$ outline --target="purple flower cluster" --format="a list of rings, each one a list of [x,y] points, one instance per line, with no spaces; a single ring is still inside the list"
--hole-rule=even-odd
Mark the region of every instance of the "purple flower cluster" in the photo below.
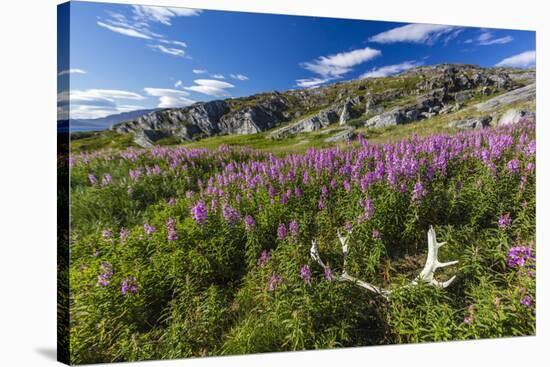
[[[512,219],[509,213],[507,213],[500,216],[498,221],[498,225],[500,229],[506,229],[510,227],[512,223]]]
[[[113,236],[113,232],[109,229],[104,229],[102,232],[102,237],[105,239],[111,239]]]
[[[192,207],[191,212],[193,218],[198,224],[202,224],[206,221],[208,212],[204,202],[200,201],[199,201]]]
[[[112,177],[111,174],[108,173],[104,175],[102,179],[102,185],[105,186],[109,185],[112,181]]]
[[[229,205],[230,204],[225,204],[222,204],[222,213],[225,220],[230,223],[234,223],[238,220],[240,216],[237,210]]]
[[[520,161],[517,159],[512,159],[507,163],[507,167],[508,171],[514,174],[516,174],[520,173]]]
[[[244,218],[245,227],[247,231],[251,231],[255,226],[255,222],[254,218],[250,215],[247,214]]]
[[[264,249],[261,253],[260,256],[257,261],[257,265],[261,267],[263,267],[268,263],[270,259],[270,255],[268,251]]]
[[[311,272],[310,267],[306,264],[307,265],[303,265],[300,270],[300,277],[303,279],[305,284],[310,285],[311,276]]]
[[[412,194],[412,201],[417,204],[421,203],[422,199],[426,194],[426,192],[423,185],[421,181],[417,181],[414,186]]]
[[[507,262],[508,266],[513,268],[522,267],[530,264],[535,260],[535,256],[534,256],[530,247],[522,246],[517,246],[511,248],[508,253],[508,258]]]
[[[176,230],[176,222],[174,218],[168,218],[167,222],[166,220],[167,237],[168,241],[174,241],[178,239],[177,233]]]
[[[110,280],[113,274],[113,272],[111,264],[107,262],[103,262],[100,267],[100,273],[98,276],[98,285],[104,287],[108,286],[110,284]]]
[[[279,223],[277,230],[277,239],[279,240],[283,240],[286,238],[287,234],[287,229],[284,223]]]
[[[331,268],[328,266],[327,265],[324,269],[324,276],[327,281],[332,281],[333,277],[333,274]]]
[[[93,185],[97,184],[98,180],[97,179],[94,175],[90,173],[89,175],[88,173],[88,179],[91,185]]]
[[[121,293],[124,295],[132,294],[136,294],[138,291],[138,285],[136,277],[135,277],[131,275],[123,280],[121,284]]]
[[[297,222],[293,219],[289,224],[289,229],[292,239],[294,239],[295,240],[298,236],[299,230]]]
[[[144,230],[146,234],[151,234],[155,232],[156,232],[156,228],[152,226],[147,223],[146,222],[143,226]]]
[[[278,275],[274,272],[273,272],[269,280],[268,285],[268,289],[270,292],[274,290],[275,290],[276,287],[282,284],[282,276],[280,275]]]
[[[531,307],[533,303],[533,299],[530,295],[526,295],[521,298],[520,302],[523,306],[530,307]]]
[[[129,230],[127,228],[123,227],[122,227],[119,234],[121,242],[125,242],[127,239],[129,234]]]

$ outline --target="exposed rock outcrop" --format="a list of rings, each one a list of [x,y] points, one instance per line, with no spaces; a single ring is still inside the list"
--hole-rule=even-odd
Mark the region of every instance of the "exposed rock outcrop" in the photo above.
[[[518,102],[524,102],[534,100],[536,97],[536,84],[534,83],[524,87],[516,89],[493,98],[486,101],[478,104],[475,106],[478,111],[487,111],[501,106],[510,104]]]
[[[294,123],[285,126],[272,132],[270,135],[271,138],[276,139],[302,132],[309,132],[321,129],[329,125],[337,122],[341,125],[343,125],[352,118],[356,116],[356,112],[353,110],[354,106],[360,103],[360,99],[356,97],[357,98],[348,98],[342,103],[336,104],[313,115],[302,119]]]
[[[327,143],[333,143],[337,142],[348,141],[354,139],[356,136],[354,129],[347,129],[340,131],[329,137],[323,140]]]
[[[282,122],[290,120],[290,115],[285,112],[287,108],[287,101],[278,93],[276,93],[268,99],[256,105],[246,107],[227,114],[221,117],[219,124],[219,130],[221,134],[237,134],[239,135],[256,133],[270,129]]]
[[[401,107],[396,107],[391,110],[373,117],[367,120],[364,125],[367,127],[378,128],[402,124],[407,123],[434,116],[446,107],[446,103],[450,98],[442,87],[431,92],[418,97],[414,103]]]
[[[536,114],[533,112],[525,110],[509,109],[502,115],[497,124],[497,126],[511,125],[519,123],[521,121],[525,121],[536,122]]]
[[[452,121],[447,125],[452,128],[469,129],[477,129],[484,128],[489,126],[492,120],[492,116],[480,116],[482,117],[471,118],[453,121]]]

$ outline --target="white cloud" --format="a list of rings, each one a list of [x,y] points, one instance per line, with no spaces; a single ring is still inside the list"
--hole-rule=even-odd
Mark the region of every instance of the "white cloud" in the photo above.
[[[389,43],[404,42],[426,44],[431,45],[437,41],[442,36],[456,30],[458,27],[444,25],[422,24],[409,24],[407,25],[395,28],[389,30],[375,35],[369,38],[369,41],[380,43]]]
[[[76,68],[74,68],[63,70],[58,73],[58,76],[61,76],[71,74],[84,74],[88,73],[84,70]]]
[[[193,81],[196,85],[184,87],[184,89],[200,93],[211,96],[220,97],[226,97],[230,96],[226,89],[234,88],[235,86],[229,83],[217,80],[207,79],[198,79]]]
[[[162,43],[165,44],[170,44],[175,45],[181,47],[187,47],[187,44],[184,42],[179,41],[175,41],[164,39],[157,39],[157,41]]]
[[[183,86],[183,82],[181,80],[177,80],[175,84],[174,85],[175,88],[182,88]]]
[[[230,77],[237,80],[244,81],[249,79],[248,77],[242,74],[230,74]]]
[[[163,53],[171,55],[180,57],[184,57],[185,55],[185,51],[180,49],[168,47],[162,46],[164,45],[160,45],[156,44],[158,45],[148,45],[153,49],[155,49]]]
[[[132,8],[132,15],[129,17],[123,14],[114,12],[106,12],[110,15],[104,19],[100,18],[97,22],[99,26],[123,35],[169,45],[174,45],[181,48],[188,47],[185,42],[178,40],[172,40],[168,39],[162,34],[156,33],[151,31],[151,23],[161,23],[170,27],[172,18],[180,16],[191,16],[200,14],[201,10],[182,8],[154,7],[148,6],[134,5]],[[156,49],[167,54],[177,56],[184,56],[184,51],[178,48],[168,47],[158,45],[149,45],[152,49]]]
[[[327,78],[329,79],[315,78],[308,78],[304,79],[299,79],[295,82],[298,87],[309,88],[315,87],[328,82],[333,79]]]
[[[317,86],[342,77],[345,74],[353,70],[354,66],[361,64],[381,55],[382,51],[366,47],[367,48],[353,50],[348,52],[343,52],[326,56],[322,56],[312,61],[301,63],[300,66],[318,75],[310,78],[297,79],[297,86],[307,88]]]
[[[142,100],[145,98],[139,94],[132,92],[120,90],[102,89],[90,89],[86,90],[73,90],[69,93],[65,92],[58,94],[58,101],[70,101],[71,103],[94,102],[104,102],[102,101],[113,102],[118,99],[129,100]]]
[[[132,92],[122,90],[102,89],[89,89],[87,90],[72,90],[70,93],[65,91],[58,94],[58,111],[70,111],[70,118],[75,119],[79,119],[98,118],[107,116],[113,114],[130,111],[144,108],[141,106],[133,105],[125,103],[119,104],[119,101],[132,100],[142,100],[146,98],[139,94]]]
[[[514,38],[510,36],[506,36],[498,38],[493,38],[493,36],[492,32],[484,30],[482,32],[477,39],[479,45],[484,45],[505,44],[513,41]]]
[[[502,67],[512,67],[523,68],[527,67],[534,66],[536,62],[536,53],[533,49],[529,51],[526,51],[506,58],[497,63],[495,66]]]
[[[391,75],[422,65],[422,62],[410,61],[406,61],[399,64],[389,65],[384,66],[379,68],[374,68],[360,76],[360,79],[367,78],[385,77]]]
[[[143,109],[145,107],[138,105],[118,105],[112,108],[106,108],[99,106],[77,105],[71,105],[70,114],[70,119],[92,119],[104,117],[111,115]]]
[[[187,44],[185,42],[177,41],[171,41],[172,44],[182,47],[187,47]]]
[[[159,101],[158,108],[170,108],[183,107],[188,106],[196,102],[195,101],[185,97],[189,95],[187,91],[173,89],[153,88],[144,88],[144,91],[149,95],[155,97],[159,97]]]
[[[132,37],[150,40],[152,39],[152,37],[136,29],[129,27],[123,27],[105,23],[101,21],[97,21],[98,25],[105,28],[117,33]]]
[[[194,69],[191,71],[195,74],[202,74],[207,73],[207,70],[203,69]]]
[[[352,67],[370,60],[382,54],[381,51],[367,47],[366,48],[353,50],[348,52],[343,52],[327,56],[322,56],[310,62],[301,63],[301,66],[308,70],[325,78],[337,78],[352,70]]]
[[[214,74],[210,76],[213,78],[218,79],[225,79],[224,75],[220,74]]]
[[[137,21],[152,22],[157,22],[166,25],[170,26],[172,18],[180,16],[194,16],[199,15],[202,11],[197,9],[181,8],[158,7],[154,6],[133,5],[133,10],[134,16]]]

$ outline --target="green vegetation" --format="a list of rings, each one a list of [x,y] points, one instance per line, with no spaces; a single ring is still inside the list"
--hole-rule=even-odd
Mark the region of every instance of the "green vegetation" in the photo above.
[[[444,135],[447,115],[422,122],[393,128],[363,131],[369,141],[359,140],[346,149],[309,149],[324,146],[323,139],[341,128],[331,128],[278,141],[267,139],[264,134],[214,137],[178,146],[147,149],[105,150],[73,155],[71,173],[70,351],[72,363],[113,362],[452,340],[460,340],[535,334],[535,125],[527,124]],[[433,225],[440,242],[448,242],[440,251],[440,261],[458,260],[459,264],[436,271],[436,279],[445,280],[456,274],[458,278],[445,290],[420,282],[416,287],[409,284],[421,271],[427,252],[426,230]],[[338,279],[343,270],[343,255],[337,236],[338,231],[350,233],[346,271],[357,278],[394,291],[386,298]],[[311,240],[315,239],[328,272],[310,257]],[[396,144],[376,145],[394,140]]]

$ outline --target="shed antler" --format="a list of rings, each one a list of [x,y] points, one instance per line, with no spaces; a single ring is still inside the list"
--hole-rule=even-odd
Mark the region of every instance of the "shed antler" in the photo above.
[[[411,283],[415,285],[420,280],[441,288],[446,288],[453,282],[456,276],[451,277],[450,279],[444,282],[437,281],[434,277],[435,271],[440,268],[456,264],[459,262],[457,261],[453,261],[441,263],[438,259],[438,251],[446,242],[437,243],[436,238],[436,234],[433,226],[430,226],[427,237],[428,237],[428,253],[425,265],[418,277]]]
[[[442,263],[438,261],[438,249],[446,243],[437,243],[435,231],[431,225],[428,234],[428,253],[425,265],[421,272],[409,285],[417,285],[419,281],[423,281],[429,284],[442,288],[448,287],[454,280],[457,277],[455,276],[444,282],[437,281],[434,277],[435,271],[439,268],[456,264],[459,261],[453,261]],[[348,274],[346,270],[348,251],[348,241],[352,231],[350,230],[346,235],[342,235],[338,230],[337,235],[342,248],[343,256],[343,269],[341,274],[338,279],[340,281],[348,281],[360,287],[380,295],[386,298],[390,295],[392,291],[374,285],[356,278]],[[320,257],[316,240],[313,238],[310,254],[313,259],[326,271],[331,269],[324,263]]]

